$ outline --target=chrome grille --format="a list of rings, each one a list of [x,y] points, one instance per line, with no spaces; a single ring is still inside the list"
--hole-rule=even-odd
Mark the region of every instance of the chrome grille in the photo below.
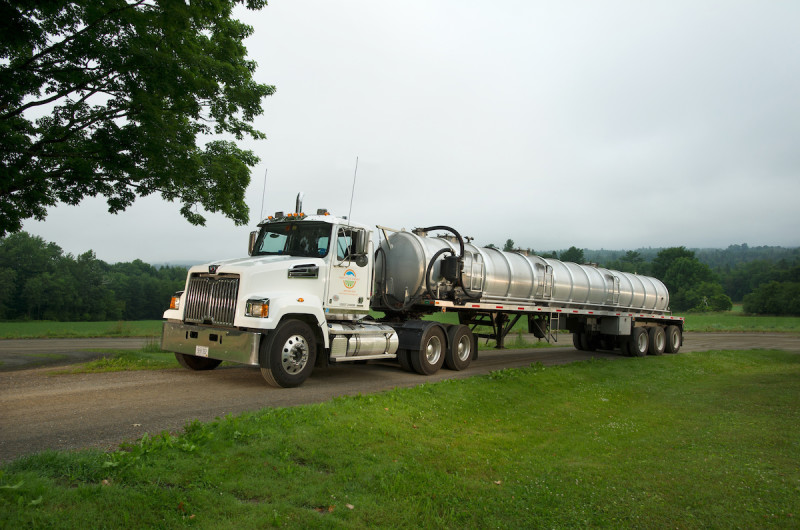
[[[185,321],[196,323],[206,323],[233,326],[234,322],[239,282],[239,277],[219,277],[195,276],[190,279],[186,298]]]

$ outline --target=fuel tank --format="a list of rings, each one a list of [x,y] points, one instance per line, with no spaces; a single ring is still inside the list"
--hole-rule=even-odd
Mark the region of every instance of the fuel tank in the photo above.
[[[460,243],[453,237],[429,237],[423,234],[401,231],[392,233],[381,244],[376,254],[375,285],[376,305],[384,307],[407,307],[422,299],[429,290],[434,298],[444,299],[450,297],[488,302],[553,304],[584,308],[639,310],[654,312],[667,312],[669,307],[669,294],[664,284],[655,278],[524,254],[477,247],[468,243],[464,244],[463,266],[460,280],[448,281],[443,276],[443,259],[447,256],[460,254]]]

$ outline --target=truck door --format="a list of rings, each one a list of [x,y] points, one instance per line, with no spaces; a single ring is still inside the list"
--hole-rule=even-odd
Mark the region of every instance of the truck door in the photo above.
[[[369,264],[371,260],[367,252],[368,245],[367,241],[368,233],[363,229],[346,226],[338,226],[336,237],[330,252],[331,256],[330,278],[327,283],[326,306],[326,312],[355,313],[366,313],[369,309],[369,300],[371,285],[371,277]]]

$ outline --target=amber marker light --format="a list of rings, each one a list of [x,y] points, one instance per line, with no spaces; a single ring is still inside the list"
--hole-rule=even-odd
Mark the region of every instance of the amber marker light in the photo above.
[[[169,308],[172,310],[176,310],[180,309],[180,299],[183,293],[184,292],[180,291],[176,293],[171,297],[170,302]]]

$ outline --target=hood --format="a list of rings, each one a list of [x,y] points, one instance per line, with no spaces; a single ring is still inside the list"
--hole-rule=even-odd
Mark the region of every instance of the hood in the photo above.
[[[189,273],[234,274],[245,274],[250,270],[257,268],[261,270],[278,270],[287,269],[295,265],[303,263],[322,265],[323,260],[319,258],[287,256],[281,255],[273,256],[256,256],[230,259],[210,262],[208,263],[191,267]],[[212,269],[216,266],[216,270]]]

